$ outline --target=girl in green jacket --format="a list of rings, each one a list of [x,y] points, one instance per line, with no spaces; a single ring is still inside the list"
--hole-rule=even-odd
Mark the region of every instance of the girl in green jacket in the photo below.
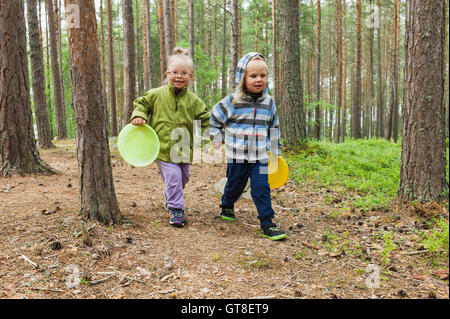
[[[156,161],[165,185],[163,193],[165,201],[165,207],[170,213],[170,224],[177,227],[185,226],[184,211],[184,201],[183,190],[189,179],[189,169],[193,156],[193,128],[195,119],[201,121],[201,129],[209,128],[209,119],[210,115],[204,102],[188,88],[194,73],[194,65],[192,60],[184,49],[175,48],[167,62],[166,79],[162,86],[149,90],[144,96],[137,98],[134,102],[134,110],[131,117],[131,124],[140,125],[147,123],[154,129],[160,139],[160,150]]]

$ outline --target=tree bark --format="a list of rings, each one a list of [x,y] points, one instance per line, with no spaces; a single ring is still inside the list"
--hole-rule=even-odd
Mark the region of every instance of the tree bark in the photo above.
[[[352,115],[352,137],[355,139],[361,139],[361,5],[362,7],[361,0],[357,0],[356,3],[356,41],[356,50],[355,73],[355,81],[353,106]]]
[[[226,8],[227,4],[227,0],[223,0],[223,27],[222,48],[222,71],[221,90],[222,96],[226,96],[227,94],[227,83],[226,62],[226,50],[227,30],[226,26],[227,22],[227,17],[226,19],[227,12]]]
[[[108,26],[108,44],[109,52],[108,56],[109,72],[110,106],[111,126],[111,136],[118,136],[117,115],[116,101],[115,80],[114,59],[113,38],[112,15],[111,0],[107,0],[106,6],[107,4]]]
[[[231,26],[231,38],[230,55],[229,78],[229,86],[228,84],[230,90],[234,90],[235,86],[236,86],[235,81],[235,77],[236,69],[238,61],[238,39],[239,17],[239,13],[238,0],[231,0],[231,17],[232,21]]]
[[[66,136],[67,134],[67,121],[65,105],[64,79],[63,70],[62,46],[62,39],[60,10],[61,4],[58,0],[54,0],[55,10],[55,21],[57,45],[58,57],[59,74],[61,93],[62,109],[64,121],[66,122]]]
[[[146,76],[145,85],[145,89],[146,91],[150,90],[153,86],[152,80],[153,66],[152,48],[151,35],[151,21],[150,6],[150,2],[149,0],[145,0],[145,13],[146,21],[145,25],[146,29],[146,41],[147,63],[147,68],[145,71]]]
[[[281,94],[283,113],[281,132],[287,143],[294,146],[303,141],[306,137],[306,127],[305,114],[303,106],[303,100],[302,83],[300,75],[300,58],[299,31],[299,5],[297,0],[280,1],[280,21],[281,71],[282,75]]]
[[[78,5],[80,12],[80,23],[78,27],[68,28],[68,37],[71,77],[76,124],[78,169],[79,173],[81,215],[88,219],[94,219],[105,224],[111,224],[119,222],[122,218],[119,208],[114,188],[108,143],[108,134],[106,104],[100,79],[101,73],[97,34],[97,24],[94,5],[94,1],[76,0],[65,0],[66,7],[71,4]]]
[[[398,194],[399,198],[405,201],[417,200],[424,202],[436,200],[446,192],[448,193],[448,184],[446,180],[446,160],[444,104],[445,60],[444,56],[445,48],[445,14],[446,6],[445,1],[423,0],[409,0],[406,4],[405,72],[404,87],[403,129],[400,180]]]
[[[192,0],[188,0],[188,17],[189,23],[188,21],[189,37],[189,49],[190,55],[195,66],[195,52],[194,31],[194,1]],[[195,92],[195,77],[193,82],[192,80],[190,84],[190,89]]]
[[[56,35],[55,24],[55,20],[52,0],[46,0],[46,5],[49,22],[48,23],[50,39],[50,43],[51,65],[53,81],[53,89],[55,105],[55,111],[57,131],[57,139],[63,139],[67,138],[67,133],[65,112],[64,101],[62,100],[61,89],[60,71],[58,63],[58,57]]]
[[[165,47],[166,55],[169,56],[171,55],[174,47],[174,41],[173,30],[171,14],[171,8],[170,4],[171,0],[163,0],[164,20],[165,43]]]
[[[342,88],[343,82],[342,77],[343,69],[342,60],[343,56],[342,51],[342,21],[341,23],[342,15],[342,4],[341,0],[336,0],[336,54],[337,76],[337,83],[336,114],[336,118],[334,142],[339,144],[341,135],[341,119],[342,97]]]
[[[377,96],[376,127],[376,138],[380,138],[384,137],[384,115],[383,88],[382,65],[382,61],[381,57],[382,53],[381,44],[381,22],[382,21],[378,20],[377,37],[377,49],[378,53],[377,60]],[[378,8],[381,8],[381,0],[377,0],[377,4]]]
[[[27,53],[26,38],[26,32],[23,1],[17,0],[1,1],[0,9],[0,62],[0,176],[9,176],[17,174],[30,174],[34,173],[51,174],[57,172],[41,160],[36,144],[33,128],[33,120],[31,108]]]
[[[137,87],[137,96],[141,96],[143,92],[143,85],[142,68],[142,64],[141,43],[140,45],[141,37],[141,32],[142,28],[141,24],[140,19],[141,12],[139,8],[139,0],[136,0],[135,4],[136,8],[136,35],[135,33],[136,39],[136,59]]]
[[[43,67],[42,47],[39,34],[38,16],[37,13],[36,0],[27,0],[27,12],[28,28],[30,51],[31,68],[32,74],[33,97],[38,136],[38,140],[40,147],[46,149],[56,147],[52,142],[52,136],[47,111],[47,105],[45,93],[45,81]]]
[[[396,143],[397,139],[397,131],[398,125],[397,121],[398,117],[398,80],[399,82],[398,75],[398,21],[399,15],[398,8],[399,0],[394,1],[393,17],[392,34],[391,57],[391,69],[389,85],[389,104],[387,124],[387,130],[386,139],[390,140],[392,137]]]
[[[105,47],[105,43],[104,22],[103,0],[100,0],[100,36],[101,40],[100,44],[101,62],[101,74],[102,84],[106,101],[108,102],[108,98],[106,90],[106,74]],[[112,123],[111,125],[111,135],[114,136],[116,135],[112,135]]]
[[[124,45],[124,100],[123,107],[124,107],[122,119],[125,125],[130,122],[130,118],[134,108],[133,103],[136,97],[135,53],[134,30],[133,4],[132,0],[122,0],[123,15]]]
[[[161,81],[165,78],[166,66],[166,56],[165,41],[164,20],[163,0],[157,0],[158,2],[158,30],[159,36],[160,58],[160,65]]]
[[[279,103],[279,92],[277,83],[282,80],[279,77],[277,80],[278,70],[278,52],[277,45],[278,47],[277,31],[278,27],[277,18],[277,0],[272,0],[272,50],[273,62],[272,60],[273,68],[273,72],[274,76],[272,78],[273,83],[274,99],[277,106]],[[280,107],[280,119],[282,116],[282,110]]]
[[[320,0],[317,0],[317,37],[316,48],[315,71],[315,104],[316,102],[315,111],[314,138],[320,141],[321,129],[321,118],[322,116],[320,106],[321,76],[320,72],[321,64],[321,5]]]
[[[342,57],[342,83],[341,87],[342,91],[341,96],[341,135],[340,133],[341,142],[345,142],[345,140],[347,133],[346,129],[347,127],[347,98],[346,100],[347,94],[347,40],[346,36],[347,26],[347,6],[346,1],[343,2],[342,11],[343,20],[342,25]]]

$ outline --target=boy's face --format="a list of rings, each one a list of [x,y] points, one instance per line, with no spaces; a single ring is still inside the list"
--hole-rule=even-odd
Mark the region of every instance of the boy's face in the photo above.
[[[268,77],[268,71],[267,66],[265,62],[261,60],[251,60],[247,65],[244,78],[245,82],[245,86],[247,90],[251,93],[259,93],[263,92],[267,85]]]
[[[189,65],[184,59],[177,58],[172,61],[168,67],[166,73],[169,81],[175,88],[180,89],[188,85],[193,76],[192,70]]]

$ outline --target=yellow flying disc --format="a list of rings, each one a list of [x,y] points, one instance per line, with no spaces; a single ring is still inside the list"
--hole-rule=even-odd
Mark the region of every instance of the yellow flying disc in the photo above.
[[[285,160],[280,156],[278,156],[278,160],[277,163],[273,163],[269,160],[268,167],[268,180],[270,187],[270,188],[274,189],[279,188],[285,185],[288,179],[289,175],[289,169],[287,164]],[[269,153],[269,158],[270,160],[270,151]]]

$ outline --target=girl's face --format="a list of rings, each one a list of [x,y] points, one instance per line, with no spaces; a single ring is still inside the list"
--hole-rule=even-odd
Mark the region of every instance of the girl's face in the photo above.
[[[251,93],[255,93],[255,94],[263,92],[267,85],[268,77],[268,71],[267,64],[262,60],[251,60],[247,65],[244,78],[245,82],[245,86],[247,90]]]
[[[180,89],[188,85],[190,81],[193,77],[193,71],[190,65],[187,63],[185,59],[179,58],[174,58],[171,62],[167,69],[166,74],[170,83],[176,88]]]

